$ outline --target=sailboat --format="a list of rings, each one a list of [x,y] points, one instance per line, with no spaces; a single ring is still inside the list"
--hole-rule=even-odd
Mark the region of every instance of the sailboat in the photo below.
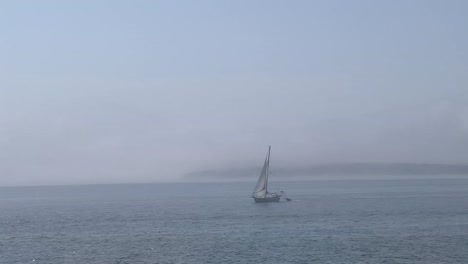
[[[270,158],[271,146],[269,146],[267,155],[265,159],[263,167],[257,183],[251,197],[253,198],[256,203],[279,202],[280,200],[281,194],[284,192],[278,193],[272,193],[268,192],[267,187],[268,183],[269,169]]]

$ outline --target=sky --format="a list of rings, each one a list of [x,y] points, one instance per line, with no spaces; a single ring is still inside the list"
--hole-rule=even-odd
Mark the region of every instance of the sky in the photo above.
[[[272,145],[271,163],[277,166],[300,166],[312,164],[365,162],[468,163],[468,2],[455,0],[373,1],[259,1],[27,1],[0,1],[0,186],[180,181],[186,173],[199,170],[261,166],[268,146]]]

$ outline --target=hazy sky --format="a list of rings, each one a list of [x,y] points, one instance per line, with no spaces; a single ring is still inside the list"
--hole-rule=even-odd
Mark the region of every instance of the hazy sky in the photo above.
[[[142,182],[179,180],[184,173],[196,170],[228,167],[261,166],[268,144],[273,145],[272,161],[276,167],[336,162],[403,162],[468,163],[468,1],[345,1],[18,1],[0,1],[0,185]]]

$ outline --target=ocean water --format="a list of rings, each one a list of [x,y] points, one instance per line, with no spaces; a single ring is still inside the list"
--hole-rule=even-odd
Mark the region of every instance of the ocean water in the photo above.
[[[468,179],[420,180],[382,180],[271,182],[272,189],[284,189],[293,201],[267,204],[256,204],[248,197],[255,183],[211,183],[110,185],[39,187],[16,187],[0,188],[0,263],[249,263],[444,263],[468,263]]]

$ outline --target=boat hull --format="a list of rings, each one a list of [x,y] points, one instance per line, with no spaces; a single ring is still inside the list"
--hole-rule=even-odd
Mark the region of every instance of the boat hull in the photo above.
[[[280,196],[276,196],[272,197],[258,198],[253,197],[255,198],[254,199],[255,203],[264,203],[275,202],[279,202],[280,200]]]

